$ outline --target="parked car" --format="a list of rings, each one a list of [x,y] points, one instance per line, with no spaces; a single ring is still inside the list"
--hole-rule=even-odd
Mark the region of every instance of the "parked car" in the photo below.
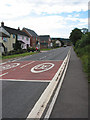
[[[64,45],[65,48],[67,45]]]

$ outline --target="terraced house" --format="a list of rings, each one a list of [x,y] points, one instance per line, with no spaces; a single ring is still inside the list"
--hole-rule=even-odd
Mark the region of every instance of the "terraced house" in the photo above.
[[[11,28],[6,26],[4,26],[4,22],[2,22],[1,25],[1,27],[7,31],[10,35],[10,37],[9,38],[3,37],[2,38],[2,43],[4,47],[7,52],[14,50],[15,45],[17,41],[19,42],[21,46],[19,46],[23,49],[28,49],[26,48],[30,47],[30,38],[26,33],[22,31],[18,28],[18,29]]]
[[[36,47],[40,48],[40,39],[36,32],[30,29],[24,27],[22,30],[24,32],[30,37],[30,46],[32,47]]]
[[[0,56],[2,52],[3,53],[5,50],[5,48],[2,42],[2,37],[9,38],[10,38],[10,35],[4,28],[0,27]]]
[[[51,48],[52,46],[52,42],[50,36],[51,35],[42,35],[38,36],[40,37],[40,43],[41,49],[46,48]]]

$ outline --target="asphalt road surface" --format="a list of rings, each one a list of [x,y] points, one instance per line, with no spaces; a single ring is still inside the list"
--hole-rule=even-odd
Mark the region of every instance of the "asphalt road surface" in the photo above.
[[[63,48],[54,49],[47,52],[43,52],[29,56],[25,57],[3,64],[3,72],[0,76],[0,80],[2,76],[2,114],[3,118],[15,118],[18,120],[18,118],[27,118],[28,115],[44,91],[52,80],[55,74],[58,70],[66,56],[68,52],[71,47],[61,47]],[[86,77],[82,71],[81,61],[77,58],[72,48],[70,62],[67,71],[65,79],[58,97],[53,110],[51,114],[50,118],[87,118],[88,116],[88,92],[87,81]]]
[[[11,62],[3,64],[3,72],[0,77],[2,77],[2,117],[5,118],[26,118],[32,109],[36,102],[39,98],[52,79],[62,63],[68,52],[70,48],[71,47],[61,47],[63,48],[54,49],[47,52],[44,52],[40,53],[30,56],[25,57]],[[29,74],[31,68],[35,67],[36,65],[36,68],[39,63],[38,69],[43,68],[41,69],[46,69],[43,67],[48,66],[50,67],[46,72],[42,72],[38,74],[32,73]],[[44,63],[47,64],[43,66]],[[46,63],[50,63],[49,65]],[[40,65],[42,64],[42,67]],[[30,77],[30,81],[29,79]],[[47,74],[44,74],[45,73]]]

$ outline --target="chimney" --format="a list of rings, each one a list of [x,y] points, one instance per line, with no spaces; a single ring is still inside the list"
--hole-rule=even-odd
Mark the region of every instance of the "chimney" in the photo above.
[[[4,22],[1,22],[1,27],[4,27]]]
[[[18,27],[18,30],[20,30],[20,27]]]

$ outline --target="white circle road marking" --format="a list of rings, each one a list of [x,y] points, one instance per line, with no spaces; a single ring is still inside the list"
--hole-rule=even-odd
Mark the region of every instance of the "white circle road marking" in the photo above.
[[[20,65],[20,63],[12,63],[10,64],[4,65],[0,65],[0,71],[6,70],[9,69],[16,67]]]
[[[31,67],[31,72],[34,73],[38,73],[43,72],[49,70],[54,67],[54,64],[52,63],[44,63],[37,65],[32,68]]]

